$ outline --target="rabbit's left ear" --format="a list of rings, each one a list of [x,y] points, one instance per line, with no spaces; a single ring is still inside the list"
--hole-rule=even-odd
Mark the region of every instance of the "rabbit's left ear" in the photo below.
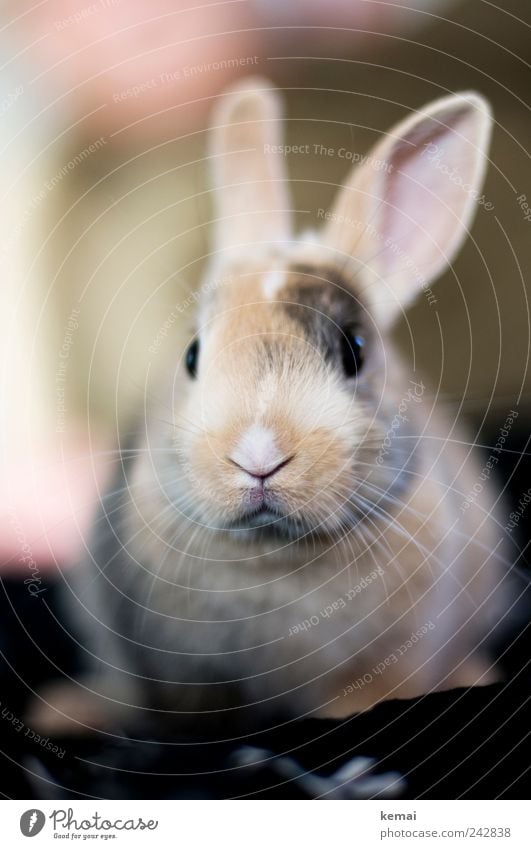
[[[282,113],[280,99],[271,83],[260,78],[248,78],[224,94],[215,112],[211,130],[210,160],[213,177],[216,210],[215,245],[217,251],[238,252],[257,242],[285,241],[290,237],[291,229],[290,203],[282,147]]]
[[[396,126],[375,146],[363,164],[353,169],[342,189],[331,212],[323,236],[324,243],[344,256],[351,255],[360,261],[360,275],[367,284],[367,291],[373,302],[375,314],[383,325],[390,325],[397,316],[453,259],[467,233],[477,206],[485,171],[492,121],[489,106],[482,97],[471,91],[436,100]]]

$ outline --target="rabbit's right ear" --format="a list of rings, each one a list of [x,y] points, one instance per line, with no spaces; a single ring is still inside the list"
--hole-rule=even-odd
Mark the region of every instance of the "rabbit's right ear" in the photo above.
[[[360,277],[366,281],[368,295],[373,301],[375,315],[383,325],[392,323],[403,309],[409,305],[421,289],[426,289],[453,259],[467,234],[480,194],[486,166],[492,119],[488,104],[479,94],[464,92],[434,101],[392,129],[374,148],[363,164],[353,169],[327,218],[328,222],[324,231],[324,243],[345,256],[351,255],[360,261]]]
[[[215,237],[215,251],[237,253],[257,242],[287,241],[291,233],[291,213],[282,146],[282,113],[280,99],[270,82],[257,78],[248,78],[222,95],[211,126],[210,160],[213,179],[216,214]]]

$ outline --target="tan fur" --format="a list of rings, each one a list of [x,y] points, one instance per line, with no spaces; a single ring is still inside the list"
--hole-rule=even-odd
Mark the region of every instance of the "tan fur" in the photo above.
[[[145,454],[138,464],[131,489],[134,503],[130,526],[143,524],[129,551],[157,576],[162,555],[167,583],[151,577],[150,606],[167,616],[177,644],[193,645],[200,636],[186,638],[187,625],[179,620],[223,620],[207,643],[228,652],[219,664],[229,677],[243,675],[244,691],[264,705],[273,693],[293,709],[339,716],[368,707],[383,698],[414,696],[437,688],[478,683],[488,666],[475,649],[483,628],[496,611],[494,599],[485,600],[501,577],[498,561],[487,562],[494,540],[491,503],[485,495],[454,529],[457,508],[479,472],[457,445],[449,443],[438,460],[428,440],[429,433],[448,432],[447,424],[433,420],[418,455],[423,461],[391,516],[370,515],[361,528],[349,527],[343,510],[346,492],[355,489],[356,467],[352,449],[364,439],[384,438],[378,423],[321,368],[320,360],[282,310],[282,290],[276,303],[262,300],[260,272],[249,272],[217,293],[201,331],[204,361],[209,364],[197,384],[186,385],[174,412],[176,425],[186,422],[186,430],[175,432],[179,460],[185,456],[183,479],[175,485],[174,500],[179,506],[172,528],[173,549],[162,545],[156,531],[167,511],[168,488],[162,498],[146,496],[146,481],[153,485],[153,458]],[[258,420],[274,430],[283,453],[296,458],[275,476],[273,488],[292,518],[302,517],[319,528],[319,533],[300,533],[295,540],[261,541],[251,531],[229,537],[218,531],[241,512],[242,476],[226,459],[243,431]],[[262,416],[255,413],[261,406],[261,372],[257,338],[282,338],[300,366],[284,381],[279,377]],[[380,565],[385,574],[340,609],[305,632],[289,637],[289,630],[342,597]],[[430,621],[435,627],[406,654],[352,694],[342,695],[348,685],[393,654],[412,633]],[[398,397],[407,381],[389,347],[390,370],[385,392]],[[258,671],[246,664],[246,648],[264,644]],[[464,461],[465,468],[452,483],[452,476]],[[162,444],[163,435],[151,437],[154,444]],[[268,677],[262,670],[269,667],[277,671]],[[444,647],[456,630],[459,638]],[[418,432],[425,425],[419,415]]]
[[[346,715],[385,698],[412,696],[449,686],[484,682],[496,676],[488,660],[488,634],[509,604],[505,589],[499,589],[504,566],[492,496],[486,485],[469,510],[459,508],[481,472],[459,437],[432,408],[423,383],[402,365],[385,330],[421,286],[393,251],[378,268],[357,235],[343,226],[327,228],[320,249],[317,237],[295,244],[283,240],[274,211],[283,200],[285,175],[280,158],[265,160],[259,140],[277,136],[271,127],[281,114],[267,84],[251,82],[225,95],[222,113],[214,118],[217,141],[215,179],[228,247],[220,240],[205,285],[194,333],[200,341],[198,372],[186,374],[184,349],[175,348],[144,417],[145,435],[105,509],[109,517],[92,546],[99,594],[81,593],[84,608],[102,633],[124,637],[121,660],[108,660],[105,647],[99,653],[114,680],[124,671],[142,704],[197,723],[202,712],[241,724],[279,715]],[[368,172],[349,180],[337,203],[344,218],[359,211],[357,188],[379,200],[372,223],[379,239],[400,228],[401,204],[413,209],[425,183],[399,171],[426,168],[417,139],[430,137],[434,127],[477,185],[488,138],[488,111],[478,96],[444,98],[398,128],[378,150],[394,162],[388,184],[371,183]],[[433,239],[422,240],[429,218],[414,239],[407,230],[410,248],[439,269],[438,235],[456,251],[472,213],[467,199],[459,217],[447,219],[436,203],[438,190],[450,202],[452,189],[429,171]],[[262,483],[267,499],[256,514],[251,507],[257,480],[237,462],[248,434],[275,456],[276,471]],[[363,328],[366,361],[355,376],[344,371],[342,339],[352,322]],[[385,462],[380,462],[387,431],[409,386],[410,400]],[[381,298],[392,284],[395,263],[401,276],[397,299]],[[233,159],[242,135],[250,150],[237,170]],[[229,222],[243,216],[246,220],[244,247]],[[266,233],[249,224],[257,208]],[[255,186],[262,181],[268,185],[262,196]]]

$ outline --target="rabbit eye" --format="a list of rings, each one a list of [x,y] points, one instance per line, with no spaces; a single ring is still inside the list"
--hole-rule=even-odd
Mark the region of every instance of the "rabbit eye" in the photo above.
[[[196,338],[189,346],[186,352],[185,359],[185,365],[190,377],[195,378],[197,373],[197,367],[199,351],[199,342]]]
[[[343,369],[347,377],[356,377],[361,369],[364,361],[363,352],[365,341],[363,337],[351,329],[343,328],[341,336],[341,353]]]

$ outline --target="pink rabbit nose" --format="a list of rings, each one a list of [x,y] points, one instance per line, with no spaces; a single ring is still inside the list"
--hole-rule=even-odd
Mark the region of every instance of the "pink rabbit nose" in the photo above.
[[[235,449],[228,458],[231,463],[254,478],[262,482],[273,475],[290,462],[293,457],[287,457],[279,451],[272,431],[259,425],[253,425],[244,433]]]

